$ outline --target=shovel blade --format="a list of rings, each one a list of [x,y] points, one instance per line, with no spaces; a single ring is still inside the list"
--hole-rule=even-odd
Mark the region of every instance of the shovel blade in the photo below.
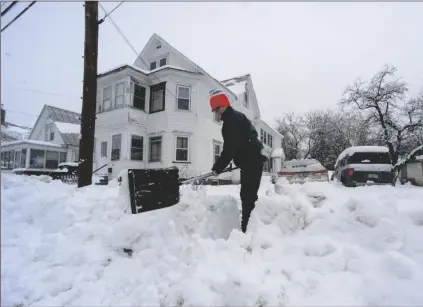
[[[179,188],[179,171],[177,167],[168,167],[170,168],[150,169],[128,169],[128,180],[131,208],[132,214],[136,214],[166,208],[174,205],[178,203],[180,199]]]

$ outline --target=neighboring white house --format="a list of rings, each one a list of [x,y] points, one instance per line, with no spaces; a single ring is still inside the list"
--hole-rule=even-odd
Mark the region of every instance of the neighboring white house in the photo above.
[[[73,162],[79,160],[80,115],[74,112],[47,105],[45,105],[40,114],[28,138],[24,139],[2,142],[1,145],[1,161],[2,169],[23,169],[23,168],[44,170],[57,169],[59,163],[66,162]]]
[[[155,33],[147,43],[133,65],[125,65],[109,70],[98,75],[97,110],[95,137],[95,156],[94,169],[107,165],[102,171],[112,178],[116,177],[123,168],[156,168],[176,166],[180,169],[180,177],[190,177],[209,172],[214,162],[221,152],[224,143],[221,134],[221,123],[210,110],[209,99],[209,89],[220,88],[227,94],[234,108],[246,114],[256,127],[260,138],[269,152],[281,146],[282,135],[260,119],[260,112],[250,74],[219,82]],[[282,162],[276,157],[266,167],[266,171],[278,171]]]

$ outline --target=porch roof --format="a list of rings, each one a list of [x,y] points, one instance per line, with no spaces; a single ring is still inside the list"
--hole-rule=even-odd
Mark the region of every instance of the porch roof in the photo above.
[[[17,145],[32,145],[38,147],[56,148],[61,151],[66,151],[66,150],[63,146],[49,142],[33,140],[17,140],[13,141],[3,142],[1,144],[1,151],[5,151],[10,150]]]

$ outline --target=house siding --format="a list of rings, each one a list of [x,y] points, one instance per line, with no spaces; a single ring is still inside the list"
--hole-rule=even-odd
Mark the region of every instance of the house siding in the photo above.
[[[112,169],[111,177],[115,179],[123,168],[157,168],[175,166],[179,168],[181,177],[190,177],[210,172],[214,161],[213,148],[213,140],[223,143],[221,132],[222,124],[214,122],[214,116],[210,109],[209,98],[209,89],[219,87],[226,93],[234,108],[241,111],[254,123],[259,114],[257,102],[251,81],[246,84],[249,91],[249,108],[244,108],[242,98],[237,101],[233,93],[204,72],[196,74],[168,69],[158,71],[146,76],[127,67],[119,72],[101,76],[98,81],[98,102],[102,104],[102,91],[107,86],[112,84],[112,100],[114,100],[116,84],[122,81],[126,82],[124,95],[125,107],[102,112],[97,114],[96,127],[96,168],[100,167],[103,162],[107,162]],[[141,55],[144,61],[149,65],[151,59],[158,59],[163,56],[168,56],[167,65],[176,66],[192,72],[200,72],[199,68],[170,47],[165,42],[161,42],[161,48],[157,49],[157,37],[153,36],[144,49]],[[166,81],[165,104],[165,110],[150,114],[150,86],[158,84]],[[146,88],[145,111],[138,110],[132,107],[133,95],[131,88],[130,77]],[[189,86],[191,90],[190,110],[177,110],[177,85]],[[132,133],[143,137],[143,161],[130,161],[130,155],[131,137]],[[183,163],[176,161],[176,136],[188,136],[189,150],[188,161]],[[160,162],[149,162],[149,139],[155,136],[162,136],[162,154]],[[110,161],[111,145],[111,134],[118,131],[122,132],[122,153],[119,161]],[[108,139],[108,157],[104,159],[99,159],[101,147],[100,142]],[[219,178],[228,177],[239,179],[239,171],[232,174],[221,174]],[[137,59],[133,65],[145,69],[150,69]],[[281,142],[279,137],[274,135],[274,148],[280,146]],[[270,129],[266,129],[270,133],[274,133]]]

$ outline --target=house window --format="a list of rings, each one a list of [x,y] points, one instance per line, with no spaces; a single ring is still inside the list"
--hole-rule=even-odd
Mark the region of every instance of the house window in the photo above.
[[[150,87],[150,113],[154,113],[156,112],[163,111],[165,108],[165,98],[166,82],[162,82],[164,83],[157,84]]]
[[[103,109],[106,110],[107,110],[111,109],[112,105],[112,86],[109,86],[103,89]]]
[[[45,131],[44,140],[47,142],[54,140],[54,136],[53,125],[54,125],[53,123],[49,123],[45,125]]]
[[[269,160],[266,160],[263,165],[263,172],[269,172]]]
[[[21,168],[25,168],[26,166],[26,157],[27,149],[25,148],[26,149],[22,149],[21,159],[20,166]]]
[[[101,142],[101,157],[107,157],[107,142]]]
[[[51,169],[57,169],[58,167],[59,153],[54,151],[46,151],[46,167],[44,168]]]
[[[213,141],[213,163],[217,163],[216,162],[220,156],[220,154],[222,150],[222,143],[217,141]]]
[[[264,133],[263,129],[260,129],[260,138],[261,142],[264,142]]]
[[[161,60],[160,58],[159,67],[165,66],[167,63],[167,58],[162,58]]]
[[[187,86],[177,86],[177,108],[180,110],[189,110],[190,108],[191,88]]]
[[[244,103],[243,101],[244,106],[248,108],[249,104],[248,98],[249,100],[249,94],[247,90],[244,92]]]
[[[145,88],[135,83],[134,84],[134,90],[133,103],[133,107],[138,109],[145,110],[145,106],[146,90]]]
[[[160,162],[161,160],[162,139],[162,137],[161,136],[159,137],[151,137],[149,143],[150,141],[150,148],[149,152],[150,152],[149,158],[149,162]]]
[[[268,134],[268,144],[272,149],[273,147],[273,136],[270,134]]]
[[[112,148],[111,161],[115,161],[120,159],[121,153],[121,146],[122,136],[121,134],[117,134],[112,136]]]
[[[123,82],[116,84],[115,93],[115,103],[116,107],[125,105],[124,104],[124,93],[125,83]]]
[[[157,68],[157,64],[155,60],[154,62],[151,62],[150,65],[150,70],[153,70]]]
[[[176,140],[176,161],[188,161],[188,137],[177,137]]]
[[[66,161],[67,153],[65,152],[60,152],[59,157],[59,163],[67,162]]]
[[[142,161],[143,159],[143,138],[142,136],[132,135],[131,142],[131,160],[137,160]]]
[[[35,168],[40,169],[44,168],[45,158],[45,151],[43,150],[30,149],[30,163],[29,167],[31,168]]]

